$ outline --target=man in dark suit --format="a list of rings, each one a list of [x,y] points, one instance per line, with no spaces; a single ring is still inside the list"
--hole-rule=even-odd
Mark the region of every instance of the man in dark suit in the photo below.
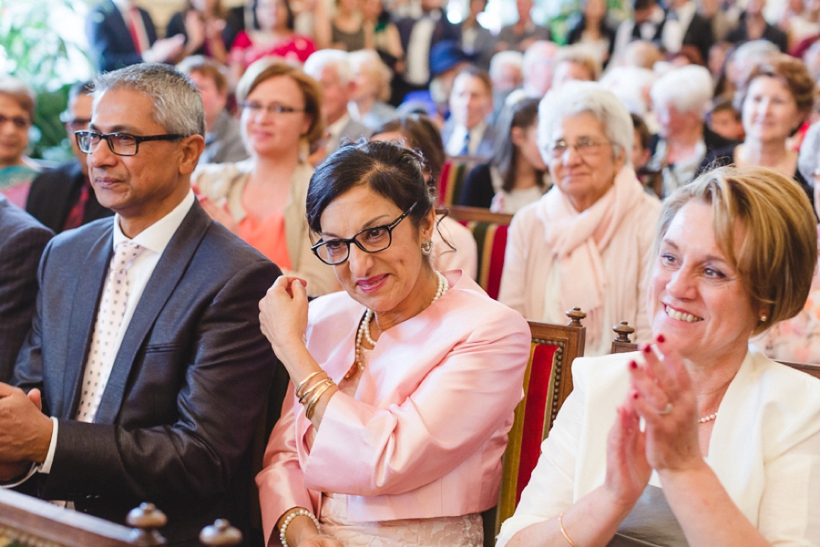
[[[182,34],[158,40],[156,30],[150,15],[144,9],[134,6],[131,0],[104,0],[89,13],[86,23],[86,32],[98,71],[108,71],[143,62],[172,62],[183,50],[185,38]]]
[[[78,146],[73,132],[87,129],[91,119],[92,103],[92,82],[82,82],[72,87],[69,94],[68,108],[62,117],[76,158],[52,170],[41,173],[33,180],[26,203],[26,210],[39,221],[56,233],[83,225],[95,220],[114,215],[113,211],[100,205],[88,179],[88,168],[85,155]]]
[[[0,383],[0,416],[11,417],[0,421],[0,462],[19,462],[0,468],[4,479],[24,480],[19,475],[34,475],[21,486],[42,498],[71,501],[78,510],[122,522],[129,508],[142,501],[152,501],[170,517],[164,532],[170,543],[195,545],[198,530],[218,515],[246,524],[249,511],[251,443],[273,380],[276,359],[258,324],[258,303],[281,270],[208,216],[191,193],[190,179],[204,145],[204,112],[198,93],[186,78],[164,64],[139,64],[97,77],[92,122],[78,144],[89,156],[90,179],[101,204],[117,212],[113,220],[103,219],[55,237],[44,252],[37,277],[41,286],[31,330],[17,360],[12,386]],[[281,398],[269,402],[276,408]]]
[[[396,23],[406,60],[406,67],[405,72],[394,79],[392,103],[397,105],[401,103],[407,93],[414,91],[421,91],[427,89],[432,76],[430,55],[433,47],[442,41],[451,40],[461,44],[461,27],[449,22],[442,6],[442,0],[421,0],[420,4],[421,12],[418,16],[400,19]]]
[[[37,267],[44,248],[54,234],[0,194],[0,276],[0,381],[9,382],[18,352],[30,328],[37,292]]]
[[[669,0],[666,12],[666,26],[679,25],[676,34],[681,35],[681,46],[693,46],[698,50],[705,64],[708,60],[709,51],[714,42],[712,27],[710,20],[698,13],[696,4],[691,0]]]

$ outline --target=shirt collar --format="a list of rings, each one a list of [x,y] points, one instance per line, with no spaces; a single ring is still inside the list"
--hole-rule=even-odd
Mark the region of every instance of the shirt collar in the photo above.
[[[164,250],[179,227],[195,201],[194,192],[190,189],[184,199],[168,214],[144,230],[130,241],[158,254],[162,254]],[[113,244],[115,248],[120,243],[129,239],[122,231],[120,225],[120,215],[116,214],[114,218]]]

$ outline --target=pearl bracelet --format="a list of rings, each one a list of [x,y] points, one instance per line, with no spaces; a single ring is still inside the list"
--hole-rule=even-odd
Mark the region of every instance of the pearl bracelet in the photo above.
[[[317,531],[320,531],[320,524],[317,518],[309,511],[303,508],[297,508],[286,517],[280,528],[280,533],[279,535],[280,541],[283,547],[289,547],[289,545],[286,536],[287,529],[293,519],[299,516],[307,516],[313,521],[316,527]]]

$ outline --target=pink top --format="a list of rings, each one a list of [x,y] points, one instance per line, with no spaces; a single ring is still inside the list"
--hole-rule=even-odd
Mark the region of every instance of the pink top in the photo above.
[[[254,43],[244,30],[239,32],[229,52],[229,62],[240,62],[246,68],[255,61],[264,57],[275,56],[281,57],[287,60],[295,60],[303,64],[311,54],[316,51],[316,46],[310,38],[293,33],[287,38],[272,44],[263,45]]]
[[[259,251],[283,270],[293,270],[287,247],[284,214],[280,211],[274,211],[265,218],[260,220],[248,214],[239,223],[237,236]]]
[[[501,461],[516,406],[523,396],[523,379],[531,343],[529,327],[519,314],[489,298],[475,282],[459,272],[446,272],[451,289],[420,314],[382,333],[362,373],[354,397],[338,392],[332,396],[310,449],[305,438],[311,425],[290,389],[266,451],[263,470],[257,477],[266,539],[270,537],[276,521],[287,509],[299,505],[320,513],[321,491],[339,494],[346,499],[348,520],[356,522],[466,515],[487,509],[496,504],[501,473]],[[343,292],[323,296],[311,302],[306,337],[309,352],[337,384],[353,363],[356,329],[366,309]]]

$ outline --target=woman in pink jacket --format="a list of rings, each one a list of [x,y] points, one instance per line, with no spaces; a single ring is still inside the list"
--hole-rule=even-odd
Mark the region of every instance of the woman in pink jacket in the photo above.
[[[480,513],[496,504],[501,469],[500,465],[515,407],[522,395],[522,382],[530,346],[529,327],[519,314],[489,298],[466,274],[434,271],[429,258],[436,213],[417,154],[392,143],[375,142],[345,147],[325,161],[313,175],[307,197],[308,224],[319,239],[313,249],[319,259],[332,266],[345,291],[318,298],[308,305],[304,281],[280,276],[260,305],[262,328],[292,378],[292,386],[265,455],[265,467],[258,477],[266,541],[273,542],[275,527],[284,546],[395,545],[479,546],[484,541]]]

